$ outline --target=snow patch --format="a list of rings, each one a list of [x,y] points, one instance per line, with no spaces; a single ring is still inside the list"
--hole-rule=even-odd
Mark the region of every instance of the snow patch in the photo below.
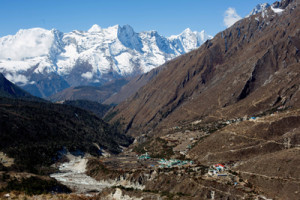
[[[274,13],[281,14],[284,10],[285,9],[278,8],[274,8],[272,5],[271,8]]]

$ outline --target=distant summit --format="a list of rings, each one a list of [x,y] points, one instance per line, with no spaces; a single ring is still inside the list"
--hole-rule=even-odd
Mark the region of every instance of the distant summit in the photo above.
[[[207,34],[206,34],[204,30],[200,32],[194,31],[193,32],[190,28],[186,28],[182,33],[178,35],[174,35],[168,38],[172,43],[178,49],[182,52],[188,52],[198,47],[205,41],[209,39],[212,39],[213,37]]]

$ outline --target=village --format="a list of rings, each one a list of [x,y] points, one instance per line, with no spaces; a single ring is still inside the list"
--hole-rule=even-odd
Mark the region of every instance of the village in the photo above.
[[[163,158],[159,160],[156,160],[157,164],[153,166],[153,162],[149,167],[156,169],[158,168],[163,169],[173,169],[174,171],[183,172],[189,171],[191,172],[195,172],[204,179],[211,180],[212,180],[223,183],[232,185],[235,187],[242,188],[250,191],[250,189],[246,187],[248,186],[248,182],[246,179],[245,181],[239,177],[237,172],[232,171],[231,169],[234,165],[234,163],[233,162],[229,163],[218,163],[208,166],[204,166],[197,164],[192,161],[188,160],[169,159],[165,159]],[[147,163],[148,160],[152,160],[148,153],[146,153],[139,156],[138,157],[139,160]]]
[[[180,176],[187,172],[191,173],[191,175],[212,181],[216,181],[225,184],[229,184],[235,187],[240,187],[245,188],[245,185],[247,185],[247,180],[245,181],[240,178],[236,172],[232,171],[233,162],[229,163],[217,163],[209,166],[205,166],[195,162],[191,160],[185,160],[160,158],[151,158],[148,152],[138,155],[132,152],[128,152],[128,154],[126,155],[115,157],[110,157],[102,160],[104,164],[116,170],[128,170],[135,169],[155,171],[166,171],[176,173]]]

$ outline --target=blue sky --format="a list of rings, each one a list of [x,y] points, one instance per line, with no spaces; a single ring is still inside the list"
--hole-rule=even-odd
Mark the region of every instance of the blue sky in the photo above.
[[[10,34],[14,34],[20,29],[24,29],[38,27],[49,29],[55,28],[63,32],[69,32],[73,30],[88,30],[93,24],[97,24],[104,28],[118,24],[123,25],[128,24],[132,26],[136,32],[147,30],[157,30],[161,35],[168,36],[181,33],[186,28],[199,31],[204,30],[209,34],[213,35],[226,28],[223,21],[225,12],[229,7],[234,8],[239,16],[244,17],[259,3],[271,3],[275,1],[267,0],[213,0],[209,1],[201,0],[0,0],[0,37]]]

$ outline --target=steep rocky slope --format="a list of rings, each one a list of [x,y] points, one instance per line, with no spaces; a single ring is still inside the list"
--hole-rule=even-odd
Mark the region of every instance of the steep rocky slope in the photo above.
[[[129,133],[145,132],[154,128],[170,127],[188,121],[200,119],[208,121],[238,117],[242,117],[246,115],[254,115],[278,106],[298,106],[299,68],[300,45],[299,34],[299,24],[297,20],[299,16],[299,8],[296,1],[280,8],[282,12],[274,12],[275,7],[270,7],[264,12],[241,20],[228,29],[216,35],[212,40],[208,41],[198,49],[169,62],[159,74],[130,99],[117,107],[118,113],[114,119],[123,119],[127,126],[125,127]]]

